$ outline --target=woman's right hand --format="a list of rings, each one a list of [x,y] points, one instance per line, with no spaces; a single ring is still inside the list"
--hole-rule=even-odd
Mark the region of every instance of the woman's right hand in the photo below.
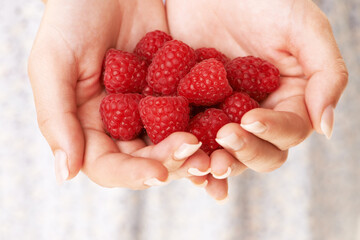
[[[195,168],[205,173],[209,168],[210,162],[209,158],[203,151],[194,149],[193,144],[197,144],[198,140],[192,134],[181,132],[172,134],[159,144],[147,146],[144,140],[139,138],[131,141],[114,141],[104,131],[99,112],[100,101],[106,94],[100,80],[102,63],[106,50],[112,47],[131,52],[138,41],[146,32],[157,29],[168,32],[164,8],[161,0],[142,1],[138,0],[111,0],[107,1],[87,0],[70,1],[49,0],[29,60],[29,73],[34,95],[39,126],[55,156],[55,169],[58,182],[62,182],[76,176],[80,169],[97,184],[108,187],[125,187],[133,189],[143,189],[150,186],[162,184],[169,178],[169,171],[174,178],[189,177],[188,168]],[[201,180],[206,178],[200,177],[197,182]],[[184,151],[183,146],[189,147]]]

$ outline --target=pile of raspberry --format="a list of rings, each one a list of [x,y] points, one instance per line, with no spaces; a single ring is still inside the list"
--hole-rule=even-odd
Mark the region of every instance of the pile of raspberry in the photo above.
[[[247,111],[259,107],[259,102],[263,101],[269,94],[278,88],[280,77],[279,70],[269,62],[252,56],[238,57],[232,60],[214,48],[200,48],[195,50],[186,44],[161,31],[156,30],[148,33],[138,42],[132,54],[111,48],[106,54],[104,64],[103,81],[107,94],[103,99],[100,106],[100,113],[106,131],[114,139],[127,141],[137,137],[145,131],[154,144],[160,142],[172,133],[179,131],[186,131],[195,135],[202,144],[201,148],[208,154],[221,147],[215,140],[217,132],[222,126],[231,122],[240,123],[242,117]]]

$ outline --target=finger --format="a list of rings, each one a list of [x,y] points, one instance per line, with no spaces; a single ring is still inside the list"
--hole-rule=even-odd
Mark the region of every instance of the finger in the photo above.
[[[132,52],[137,42],[148,32],[156,30],[160,30],[165,32],[169,32],[167,24],[166,15],[164,5],[161,0],[150,0],[146,1],[142,1],[141,4],[133,4],[133,1],[119,1],[121,11],[122,9],[123,18],[130,20],[124,22],[121,26],[118,39],[116,49],[122,49],[125,51]],[[138,16],[135,20],[133,16]]]
[[[228,151],[238,160],[251,169],[258,172],[269,172],[274,170],[280,167],[285,161],[287,157],[287,151],[280,151],[277,147],[266,141],[261,139],[250,133],[241,128],[239,124],[235,123],[231,123],[224,126],[218,131],[216,141],[223,147]]]
[[[224,179],[229,177],[230,176],[234,176],[239,175],[247,169],[247,167],[242,163],[233,157],[227,150],[223,149],[221,149],[214,151],[211,155],[211,173],[215,179]]]
[[[65,49],[60,51],[54,47],[50,46],[46,46],[46,44],[39,40],[37,45],[34,47],[29,60],[29,75],[34,95],[38,122],[40,129],[50,146],[55,156],[55,172],[59,183],[72,178],[78,173],[82,165],[84,149],[84,140],[82,128],[77,117],[75,89],[77,79],[76,64],[75,60],[70,52]]]
[[[148,146],[132,153],[133,157],[143,157],[148,158],[155,159],[163,163],[166,168],[170,171],[173,171],[177,169],[182,166],[186,159],[193,154],[200,148],[201,144],[194,135],[184,132],[175,132],[159,143],[155,145]]]
[[[209,172],[210,174],[210,158],[204,151],[200,150],[198,150],[193,154],[185,161],[181,167],[171,172],[170,171],[170,176],[169,178],[173,180],[192,176],[206,176]]]
[[[146,147],[147,146],[145,142],[141,139],[139,138],[134,139],[129,141],[116,141],[117,147],[118,145],[119,150],[121,153],[130,154],[138,150]]]
[[[201,188],[205,188],[207,185],[208,184],[207,175],[205,176],[192,176],[188,177],[188,178],[194,185],[199,187]]]
[[[334,109],[348,82],[348,74],[345,63],[341,55],[332,32],[331,26],[327,18],[318,8],[313,2],[314,11],[309,11],[309,16],[306,17],[304,26],[297,31],[293,33],[294,46],[293,53],[298,59],[304,70],[305,74],[309,79],[305,94],[305,98],[308,109],[313,125],[317,132],[325,134],[327,138],[331,137],[333,127],[334,115]]]
[[[99,185],[106,187],[123,187],[133,189],[144,189],[150,186],[156,186],[165,184],[168,177],[168,171],[160,162],[152,159],[137,157],[122,153],[119,153],[119,149],[112,139],[103,132],[93,129],[85,129],[86,148],[85,153],[85,159],[83,169],[84,173],[92,180]]]
[[[283,151],[302,142],[312,131],[312,125],[307,113],[303,96],[296,96],[279,103],[275,110],[259,108],[251,110],[244,115],[241,121],[241,127],[247,131],[252,133],[256,136],[273,144]],[[297,111],[295,113],[291,111]]]
[[[220,204],[221,204],[225,203],[228,198],[228,183],[227,179],[216,179],[211,175],[209,174],[207,179],[208,181],[208,183],[205,189],[206,189],[206,192]]]

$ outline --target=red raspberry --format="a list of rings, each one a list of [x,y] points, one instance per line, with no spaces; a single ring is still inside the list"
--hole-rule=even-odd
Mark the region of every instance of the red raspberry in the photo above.
[[[251,97],[260,102],[266,98],[268,94],[274,91],[278,88],[280,79],[280,75],[279,71],[275,66],[268,62],[259,58],[251,56],[241,57],[236,58],[229,62],[226,66],[227,75],[230,85],[233,87],[234,91],[243,91],[249,94]]]
[[[172,40],[172,37],[166,33],[158,30],[154,30],[156,31],[149,32],[138,42],[134,50],[134,53],[145,60],[148,64],[150,64],[156,52],[163,46],[165,42]]]
[[[143,127],[140,117],[138,109],[138,104],[143,95],[137,94],[125,94],[119,93],[117,94],[110,94],[104,97],[100,105],[100,114],[106,130],[114,139],[125,140],[130,140],[136,138],[141,131]]]
[[[142,91],[142,95],[147,96],[161,96],[161,94],[155,93],[151,87],[147,84],[146,85],[143,89]],[[173,96],[175,96],[174,94]]]
[[[156,144],[161,141],[174,132],[181,131],[185,131],[189,121],[189,114],[190,110],[187,99],[181,96],[177,97],[167,96],[161,97],[147,96],[140,101],[139,105],[140,115],[143,123],[148,135],[153,143]]]
[[[153,60],[148,69],[147,81],[150,87],[152,87],[155,92],[164,94],[165,95],[170,95],[176,92],[177,86],[181,78],[185,76],[196,63],[196,56],[194,51],[192,48],[180,41],[174,40],[166,42],[162,48],[158,50],[153,59]]]
[[[230,59],[225,55],[214,48],[198,48],[200,49],[196,49],[195,51],[197,58],[197,62],[200,62],[207,59],[214,58],[223,63],[224,65],[230,61]]]
[[[200,113],[205,111],[207,108],[211,108],[210,107],[202,106],[198,106],[190,105],[190,118],[192,118],[196,115]],[[217,107],[213,106],[211,107],[216,108]]]
[[[209,108],[204,112],[198,114],[190,120],[189,126],[188,128],[190,133],[194,134],[202,144],[201,149],[203,149],[206,153],[210,155],[216,149],[220,148],[220,146],[215,140],[218,131],[221,127],[230,122],[229,118],[222,110],[213,108]]]
[[[260,107],[259,106],[259,105],[254,99],[250,98],[250,96],[245,93],[237,92],[236,92],[227,98],[225,100],[221,105],[221,109],[225,112],[231,121],[237,123],[241,123],[241,119],[244,114],[252,109]]]
[[[147,65],[145,61],[133,54],[114,49],[109,49],[104,62],[105,66],[104,79],[104,84],[106,89],[108,93],[134,93],[136,92],[141,93],[143,87],[145,86],[146,82]]]
[[[107,50],[103,63],[104,69],[105,67],[110,59],[111,59],[117,56],[121,51],[113,48],[111,48]]]
[[[145,96],[153,96],[154,94],[153,90],[152,88],[147,85],[149,84],[146,84],[142,91],[142,94]]]
[[[116,55],[118,50],[117,50],[113,48],[109,49],[108,49],[103,60],[102,67],[101,79],[105,80],[104,79],[105,71],[105,67],[107,63],[108,60],[113,58],[114,55]]]
[[[232,89],[226,77],[226,71],[223,64],[219,61],[215,59],[208,59],[199,63],[194,67],[191,70],[184,78],[180,80],[178,87],[178,94],[187,98],[189,102],[195,105],[210,106],[218,103],[223,101],[227,96],[231,95]]]

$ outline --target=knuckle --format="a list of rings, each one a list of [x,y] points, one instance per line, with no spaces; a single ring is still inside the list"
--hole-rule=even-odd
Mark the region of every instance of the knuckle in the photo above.
[[[259,160],[260,156],[260,152],[261,152],[260,150],[256,150],[254,151],[250,151],[252,152],[248,153],[248,156],[244,157],[240,156],[240,151],[235,153],[237,158],[238,159],[240,160],[241,158],[241,162],[245,164],[246,165],[250,165],[254,163],[254,162]],[[242,156],[243,154],[243,153],[241,154]]]
[[[327,30],[325,31],[331,30],[331,24],[329,20],[325,14],[326,13],[321,12],[321,15],[318,15],[317,21],[314,22],[315,25],[316,23],[317,28],[323,30]]]
[[[263,161],[263,159],[267,157],[266,156],[265,152],[267,151],[261,143],[260,145],[257,141],[253,142],[251,138],[247,139],[248,140],[242,139],[244,140],[244,144],[240,149],[240,150],[234,152],[234,156],[241,162],[246,165],[259,165],[259,162]]]
[[[337,59],[337,64],[336,73],[338,74],[339,78],[339,83],[342,88],[345,88],[348,83],[348,80],[349,74],[344,60],[341,57]]]
[[[284,144],[280,145],[282,146],[277,146],[281,151],[285,151],[291,148],[292,147],[296,146],[301,143],[308,137],[312,130],[310,129],[312,128],[305,128],[310,130],[303,130],[305,129],[304,127],[302,131],[298,131],[297,135],[294,138],[290,143],[288,142]]]
[[[279,165],[280,163],[279,167],[283,165],[286,161],[288,157],[288,151],[282,151],[279,159]]]
[[[177,142],[186,143],[197,143],[198,141],[196,137],[192,134],[188,132],[175,132],[170,135],[170,138],[176,140]]]
[[[258,172],[266,173],[274,171],[278,169],[284,164],[287,159],[288,153],[288,151],[282,151],[280,155],[276,158],[271,161],[271,164],[269,164],[265,167],[258,170]]]
[[[48,129],[49,124],[50,120],[51,119],[47,116],[38,111],[37,114],[37,122],[40,130],[43,134],[44,135],[45,135]]]
[[[275,145],[282,151],[286,151],[292,147],[297,145],[304,141],[311,133],[313,128],[310,120],[308,116],[303,115],[303,116],[293,113],[290,115],[285,115],[287,116],[287,120],[286,124],[291,127],[291,131],[289,135],[281,135],[281,139],[280,137],[279,140]]]
[[[69,123],[66,121],[70,119],[68,118],[75,118],[77,117],[75,112],[71,111],[58,112],[54,113],[49,111],[42,106],[39,106],[37,110],[37,121],[39,128],[41,132],[45,137],[46,138],[51,135],[53,134],[50,134],[61,126],[59,125],[65,126]]]

